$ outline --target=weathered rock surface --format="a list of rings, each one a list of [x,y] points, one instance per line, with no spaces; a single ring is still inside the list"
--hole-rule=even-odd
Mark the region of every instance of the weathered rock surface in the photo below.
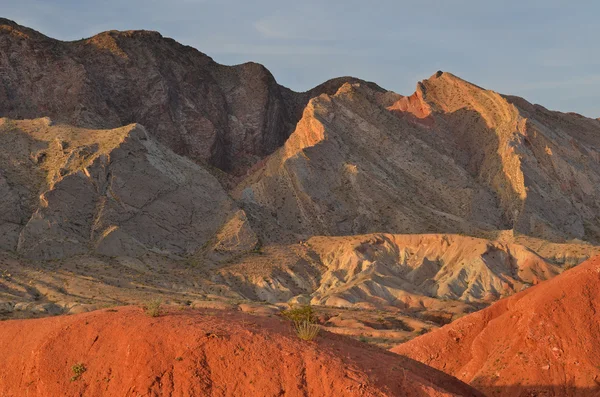
[[[442,232],[463,232],[476,233],[481,230],[498,228],[502,223],[501,213],[497,208],[495,195],[487,188],[477,183],[474,178],[450,157],[442,155],[423,139],[423,127],[406,119],[397,117],[384,106],[401,96],[359,84],[346,84],[333,96],[323,95],[310,101],[296,130],[281,149],[272,156],[264,166],[239,187],[237,195],[250,215],[249,219],[265,241],[292,241],[316,235],[342,235],[378,232],[411,233]]]
[[[519,98],[499,95],[441,71],[418,84],[416,92],[406,97],[352,77],[335,78],[301,94],[280,86],[263,66],[252,63],[224,67],[198,51],[149,31],[107,32],[77,42],[60,42],[0,18],[0,317],[17,317],[28,312],[40,315],[91,310],[105,304],[128,303],[169,296],[168,301],[185,306],[235,307],[242,300],[259,300],[276,304],[309,303],[333,310],[364,310],[368,319],[332,315],[327,326],[352,335],[355,325],[373,338],[401,340],[428,330],[554,276],[598,252],[600,209],[600,122],[574,114],[553,112]],[[379,310],[404,316],[402,320],[380,317]]]
[[[220,65],[204,54],[151,31],[104,32],[90,38],[71,42],[59,41],[0,17],[0,116],[17,119],[49,117],[58,122],[86,128],[114,128],[133,123],[141,123],[162,143],[180,155],[238,174],[282,145],[292,131],[306,103],[311,96],[336,90],[346,79],[335,80],[305,93],[296,93],[277,84],[270,72],[261,65],[253,63],[231,66]]]
[[[3,199],[0,214],[0,227],[5,231],[1,247],[34,259],[56,259],[93,252],[109,256],[139,256],[150,250],[176,255],[192,254],[206,243],[227,220],[228,213],[235,209],[235,205],[214,177],[193,162],[175,154],[149,137],[141,125],[133,125],[114,130],[87,130],[63,126],[51,126],[48,119],[28,121],[13,121],[4,119],[0,128],[0,163],[4,182],[1,186],[8,200]]]
[[[513,238],[491,240],[448,234],[412,235],[372,234],[359,236],[335,237],[313,237],[303,243],[284,246],[269,246],[228,261],[215,271],[214,282],[228,286],[246,299],[267,301],[274,303],[285,301],[337,307],[359,308],[366,304],[382,309],[394,308],[411,311],[438,310],[458,314],[474,310],[555,276],[568,266],[579,263],[592,256],[600,254],[600,248],[584,244],[559,244],[545,243],[542,257]],[[533,246],[536,241],[526,241]]]
[[[579,116],[550,111],[519,98],[507,97],[478,87],[447,73],[439,73],[420,83],[414,96],[406,97],[361,83],[346,83],[333,95],[322,95],[310,101],[295,131],[281,148],[258,170],[238,187],[236,194],[249,212],[249,219],[266,241],[292,241],[316,235],[341,235],[381,232],[400,233],[459,232],[482,237],[490,230],[513,230],[518,233],[555,241],[566,241],[574,238],[597,242],[597,220],[599,214],[600,159],[598,155],[600,122]]]
[[[555,278],[498,302],[488,308],[464,317],[449,325],[396,347],[393,351],[425,363],[464,380],[488,395],[511,396],[536,395],[597,396],[599,391],[598,380],[600,325],[600,290],[600,257],[595,257]]]

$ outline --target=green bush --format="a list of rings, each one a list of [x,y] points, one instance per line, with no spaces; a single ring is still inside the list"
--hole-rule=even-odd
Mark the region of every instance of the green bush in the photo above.
[[[71,369],[74,375],[71,377],[71,381],[75,381],[79,379],[87,370],[87,369],[84,364],[80,363],[73,365]]]
[[[320,330],[319,326],[316,322],[316,316],[313,308],[309,305],[305,305],[291,308],[282,312],[282,315],[292,321],[296,333],[299,338],[303,340],[310,341],[316,338]]]
[[[162,301],[159,299],[153,299],[145,304],[144,308],[146,314],[152,317],[157,317],[161,315],[161,309]]]
[[[309,305],[303,305],[301,306],[296,306],[282,312],[282,315],[292,321],[296,324],[302,322],[316,323],[316,316],[313,308]]]

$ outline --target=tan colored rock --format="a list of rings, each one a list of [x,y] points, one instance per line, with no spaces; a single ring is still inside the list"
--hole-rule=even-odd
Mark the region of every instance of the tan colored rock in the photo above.
[[[215,255],[220,256],[225,256],[236,255],[256,249],[259,241],[256,235],[252,229],[243,210],[239,210],[232,215],[218,232],[215,237],[216,241],[212,248]]]
[[[202,301],[198,300],[192,302],[191,307],[195,309],[205,309],[228,310],[232,310],[236,309],[236,305],[221,301]]]
[[[456,232],[480,236],[496,230],[508,230],[552,241],[565,242],[575,238],[598,243],[597,227],[592,220],[600,214],[594,200],[600,192],[600,160],[597,155],[599,122],[579,116],[550,111],[519,98],[504,96],[474,85],[448,73],[439,73],[419,83],[415,95],[406,97],[361,83],[345,84],[334,94],[322,95],[311,100],[295,130],[283,147],[269,158],[264,165],[237,188],[236,195],[243,203],[254,228],[264,241],[291,242],[317,235],[344,235],[377,232],[405,233]]]
[[[215,178],[202,168],[152,140],[142,126],[133,125],[115,130],[87,130],[63,126],[48,126],[45,120],[7,121],[0,128],[0,161],[7,184],[17,199],[2,201],[0,223],[14,228],[8,240],[19,244],[4,248],[18,251],[27,257],[39,259],[56,259],[93,252],[109,256],[139,256],[150,250],[167,254],[184,255],[193,253],[202,247],[226,221],[229,212],[237,209]]]
[[[84,313],[96,310],[98,310],[98,305],[88,304],[78,304],[69,308],[67,312],[68,315]]]
[[[255,304],[243,303],[238,305],[239,310],[246,313],[252,313],[260,315],[273,315],[278,313],[282,310],[280,308],[274,305],[265,305]]]

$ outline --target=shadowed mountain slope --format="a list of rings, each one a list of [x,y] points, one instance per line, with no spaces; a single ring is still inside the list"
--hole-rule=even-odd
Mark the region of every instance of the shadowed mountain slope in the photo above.
[[[277,84],[270,72],[261,65],[253,63],[231,66],[220,65],[204,54],[151,31],[107,31],[89,38],[71,42],[59,41],[0,17],[0,115],[7,118],[24,119],[48,117],[57,122],[85,128],[110,129],[133,123],[144,124],[161,143],[177,153],[236,174],[242,174],[244,170],[282,145],[292,131],[310,97],[324,92],[333,93],[344,81],[358,81],[351,78],[335,79],[305,93],[296,93]]]
[[[238,187],[236,195],[251,215],[249,219],[266,241],[288,241],[313,235],[339,235],[381,232],[403,233],[458,232],[479,236],[493,230],[513,230],[518,233],[555,241],[564,241],[576,238],[596,242],[599,207],[600,166],[598,152],[600,145],[600,122],[575,115],[552,112],[519,98],[508,97],[483,89],[447,73],[439,72],[429,79],[419,83],[415,94],[407,97],[359,83],[346,83],[333,95],[322,95],[311,100],[295,130],[283,147],[271,156],[264,165]]]

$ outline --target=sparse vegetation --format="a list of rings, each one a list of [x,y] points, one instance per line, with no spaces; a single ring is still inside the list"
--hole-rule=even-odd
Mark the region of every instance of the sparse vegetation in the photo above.
[[[309,305],[302,305],[304,306],[293,307],[283,312],[282,315],[292,321],[297,335],[300,339],[308,341],[315,339],[321,329],[317,323],[316,325],[316,316],[313,308]]]
[[[258,238],[256,243],[254,247],[251,252],[254,253],[259,254],[263,254],[263,244],[260,238]]]
[[[316,317],[314,309],[311,305],[298,305],[300,306],[295,306],[289,309],[282,312],[282,315],[295,323],[304,322],[316,323]]]
[[[76,381],[80,379],[80,378],[87,370],[86,366],[82,363],[78,363],[74,365],[71,368],[74,375],[71,377],[71,381]]]
[[[311,341],[315,339],[319,332],[320,328],[318,324],[312,323],[307,321],[303,321],[295,324],[295,328],[297,336],[301,339],[307,341]]]
[[[152,317],[158,317],[162,314],[161,310],[162,300],[161,300],[157,298],[149,301],[145,304],[144,309],[146,314]]]

